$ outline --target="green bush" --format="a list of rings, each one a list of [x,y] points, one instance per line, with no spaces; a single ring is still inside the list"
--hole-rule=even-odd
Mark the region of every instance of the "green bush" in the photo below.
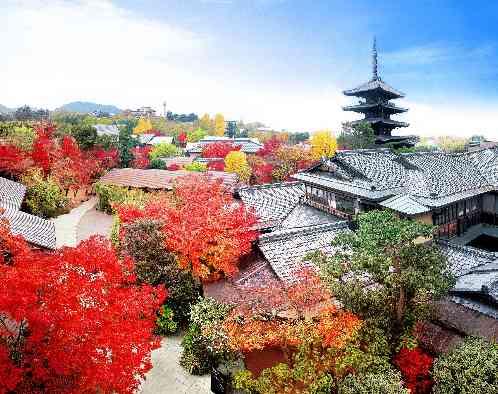
[[[162,157],[170,157],[178,155],[179,152],[177,147],[175,145],[167,143],[162,143],[155,145],[149,154],[149,158],[152,160]]]
[[[433,393],[438,394],[498,394],[498,344],[494,343],[490,343],[480,338],[470,338],[447,354],[442,356],[435,361],[433,368],[433,378],[435,382]]]
[[[172,334],[176,332],[178,328],[178,324],[174,320],[174,314],[171,308],[165,305],[163,305],[161,309],[158,317],[156,321],[157,330],[158,334],[163,335],[167,335]]]
[[[190,374],[201,375],[210,372],[212,368],[216,366],[221,362],[229,362],[235,360],[236,356],[224,345],[224,340],[223,333],[218,330],[208,330],[226,318],[231,309],[231,306],[220,303],[211,298],[203,298],[199,302],[192,306],[190,316],[191,324],[182,342],[183,351],[180,359],[180,363]]]
[[[203,163],[195,162],[187,164],[184,165],[184,169],[188,171],[201,172],[206,172],[207,170],[207,165]]]
[[[110,239],[113,246],[117,249],[119,249],[120,245],[119,235],[121,222],[120,223],[120,219],[118,215],[114,215],[113,217],[113,221],[111,229]]]
[[[409,394],[409,391],[403,387],[402,382],[401,375],[393,370],[383,373],[369,373],[353,375],[348,375],[339,385],[338,394]]]
[[[56,181],[49,177],[45,179],[42,174],[41,170],[37,169],[32,169],[25,174],[22,178],[22,183],[27,186],[26,201],[29,211],[35,215],[45,218],[53,218],[67,211],[69,202]]]
[[[29,151],[32,149],[33,143],[36,137],[36,134],[32,127],[24,126],[15,126],[10,129],[6,139],[7,142],[18,147],[19,148],[25,151]]]
[[[151,160],[149,164],[149,168],[154,169],[165,169],[166,165],[165,161],[159,158],[155,158]]]
[[[123,227],[123,237],[120,245],[121,253],[131,257],[135,263],[135,272],[139,281],[153,285],[164,284],[168,290],[166,304],[173,312],[175,321],[181,326],[186,326],[189,321],[191,305],[196,302],[200,294],[200,284],[192,276],[190,272],[180,269],[175,255],[167,250],[165,246],[165,237],[161,230],[162,225],[160,221],[149,219],[140,219]]]
[[[84,124],[79,124],[71,127],[71,133],[77,142],[79,146],[82,150],[87,150],[93,148],[96,143],[98,137],[96,129],[92,125]]]
[[[146,193],[139,189],[129,189],[125,187],[97,183],[95,186],[96,194],[98,198],[97,209],[110,214],[115,213],[112,205],[115,204],[127,203],[134,204],[141,206],[147,201],[148,197]]]

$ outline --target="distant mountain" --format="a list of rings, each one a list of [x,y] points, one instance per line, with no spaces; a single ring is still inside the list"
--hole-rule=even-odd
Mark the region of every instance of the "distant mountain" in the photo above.
[[[86,102],[76,101],[77,102],[72,102],[64,105],[57,109],[58,111],[62,111],[82,113],[103,112],[114,114],[117,114],[123,111],[113,105],[107,105],[94,103],[90,102]]]
[[[9,108],[1,104],[0,105],[0,113],[2,113],[6,114],[11,113],[15,111],[15,109]]]

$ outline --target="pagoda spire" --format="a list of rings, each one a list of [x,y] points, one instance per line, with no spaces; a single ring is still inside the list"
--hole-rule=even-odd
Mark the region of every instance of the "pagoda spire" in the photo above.
[[[379,80],[378,71],[378,58],[376,41],[376,37],[374,36],[373,42],[372,55],[372,69],[373,75],[372,80]]]

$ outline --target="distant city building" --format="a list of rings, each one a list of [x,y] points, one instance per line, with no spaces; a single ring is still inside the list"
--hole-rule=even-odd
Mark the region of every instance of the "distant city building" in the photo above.
[[[490,141],[485,138],[485,137],[476,135],[471,137],[467,145],[467,150],[472,151],[483,149],[498,147],[498,142],[494,141]]]
[[[148,118],[156,116],[156,112],[152,107],[144,106],[134,110],[132,110],[128,109],[122,112],[125,116],[142,117],[148,117]]]
[[[361,98],[358,104],[342,107],[346,111],[351,111],[363,114],[365,117],[361,120],[353,121],[351,125],[356,125],[362,122],[366,122],[370,124],[374,131],[377,144],[393,143],[399,146],[412,146],[417,142],[417,137],[411,136],[392,136],[392,129],[408,127],[408,123],[391,119],[391,115],[403,113],[409,109],[397,106],[389,101],[391,100],[405,97],[405,94],[393,88],[384,82],[378,75],[378,66],[376,42],[374,38],[373,51],[373,75],[370,81],[350,90],[346,90],[342,93],[347,96],[351,96]]]
[[[117,136],[119,135],[119,131],[118,126],[114,124],[112,125],[101,124],[97,124],[93,126],[96,130],[98,136],[106,135],[113,136]]]

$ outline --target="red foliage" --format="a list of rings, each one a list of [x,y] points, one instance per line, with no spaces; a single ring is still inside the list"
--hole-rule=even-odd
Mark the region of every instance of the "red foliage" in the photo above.
[[[185,132],[181,132],[178,136],[178,143],[184,145],[182,144],[186,144],[187,140],[187,134]]]
[[[401,372],[404,378],[406,386],[410,390],[412,394],[427,394],[431,393],[433,382],[430,376],[430,372],[433,362],[433,358],[418,347],[414,348],[415,349],[402,348],[398,354],[394,357],[394,363]]]
[[[166,293],[164,289],[135,285],[131,261],[120,262],[108,241],[100,238],[93,238],[80,244],[77,248],[64,248],[52,254],[30,250],[23,238],[12,236],[5,223],[0,223],[0,280],[2,284],[0,291],[1,328],[0,333],[0,391],[72,393],[92,392],[113,393],[132,393],[138,386],[138,381],[151,367],[150,352],[159,346],[159,339],[153,336],[157,310],[165,299]]]
[[[132,167],[135,168],[144,169],[148,167],[150,163],[149,156],[150,151],[152,150],[152,146],[143,146],[141,147],[136,147],[131,150],[134,157],[134,159],[132,162]]]
[[[258,151],[257,155],[263,157],[273,156],[277,150],[281,147],[283,143],[282,142],[278,137],[274,135],[264,143],[263,147]]]
[[[269,163],[264,163],[260,164],[255,164],[252,168],[252,175],[254,176],[256,185],[257,184],[262,184],[269,183],[272,181],[272,177],[273,165]]]
[[[172,171],[176,171],[181,169],[181,166],[180,165],[176,163],[173,163],[167,166],[167,170]]]
[[[51,166],[55,159],[56,153],[56,148],[54,143],[53,134],[55,131],[55,125],[48,123],[40,123],[34,127],[37,136],[33,144],[31,156],[35,166],[42,168],[45,174],[48,175]]]
[[[239,151],[241,148],[241,146],[236,146],[229,142],[215,142],[206,145],[203,149],[201,156],[204,158],[216,158],[223,159],[232,151]]]
[[[212,160],[214,161],[210,161],[207,166],[208,170],[215,171],[224,171],[225,165],[224,160]]]
[[[99,166],[99,170],[102,171],[116,167],[119,161],[119,152],[116,148],[108,150],[107,151],[102,148],[93,148],[93,149],[86,151],[86,159],[91,160],[98,162]]]
[[[4,144],[0,144],[0,173],[4,173],[13,176],[17,176],[26,170],[28,164],[27,161],[27,156],[25,152],[13,145]]]
[[[257,220],[251,212],[246,211],[243,205],[236,204],[231,194],[219,180],[211,180],[205,175],[194,174],[177,179],[170,201],[160,200],[152,200],[142,209],[132,206],[126,206],[117,207],[118,214],[122,223],[132,222],[138,218],[143,217],[162,219],[164,223],[163,230],[166,236],[166,247],[178,256],[180,266],[203,280],[211,280],[219,278],[222,274],[231,276],[237,273],[239,258],[250,251],[252,242],[256,239],[257,233],[252,229]]]

